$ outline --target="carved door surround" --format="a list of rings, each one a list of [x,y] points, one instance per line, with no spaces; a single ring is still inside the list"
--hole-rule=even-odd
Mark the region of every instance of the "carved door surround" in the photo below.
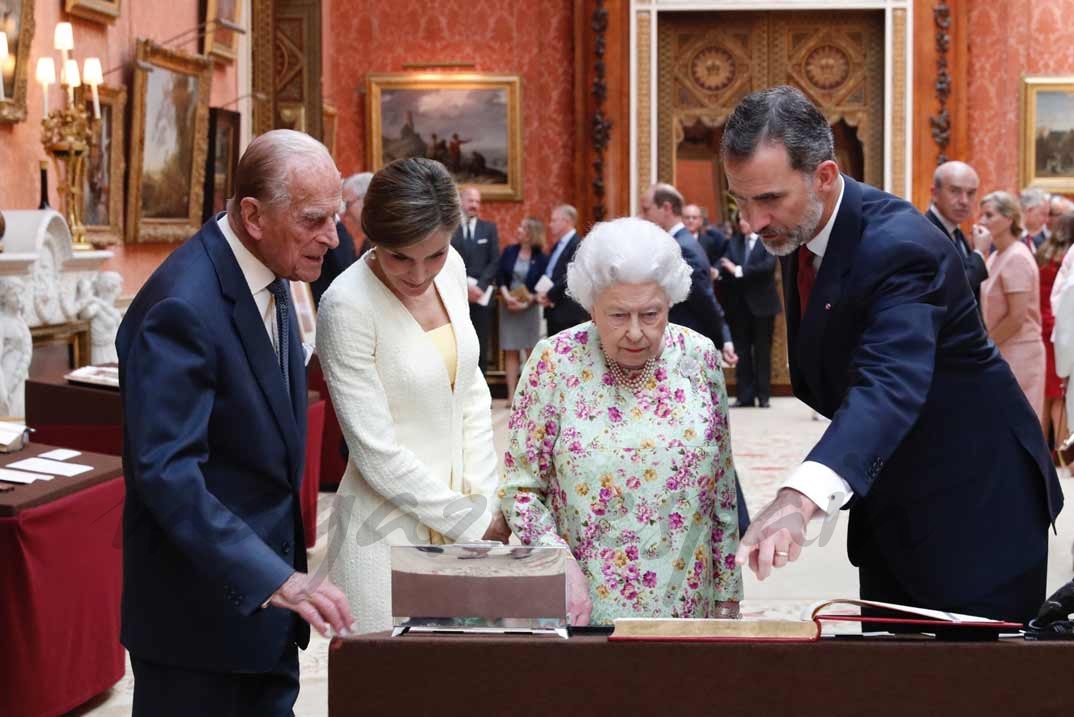
[[[781,84],[798,86],[819,107],[834,127],[841,123],[855,131],[861,146],[864,181],[880,186],[884,184],[884,14],[876,11],[807,12],[736,12],[673,14],[661,17],[658,42],[658,177],[674,183],[676,151],[688,128],[698,123],[710,128],[720,128],[737,103],[752,91]]]
[[[320,140],[323,134],[321,10],[322,0],[253,0],[251,19],[252,35],[254,109],[252,122],[254,135],[282,127],[304,131]]]

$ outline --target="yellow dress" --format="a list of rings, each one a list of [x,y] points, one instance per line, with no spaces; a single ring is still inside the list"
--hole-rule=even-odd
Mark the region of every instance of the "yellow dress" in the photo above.
[[[454,333],[451,323],[442,326],[427,332],[427,335],[440,353],[452,387],[454,388],[458,356]]]

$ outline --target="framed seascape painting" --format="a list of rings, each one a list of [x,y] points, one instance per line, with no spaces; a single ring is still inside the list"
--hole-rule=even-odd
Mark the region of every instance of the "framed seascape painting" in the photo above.
[[[477,187],[485,199],[522,200],[522,174],[520,96],[520,77],[515,75],[401,73],[368,75],[367,94],[369,153],[373,172],[394,159],[419,156],[436,159],[447,167],[459,185]]]
[[[1022,81],[1022,169],[1020,186],[1036,186],[1053,192],[1074,192],[1074,76],[1068,77],[1024,77]]]
[[[208,126],[208,105],[211,91],[212,63],[206,58],[160,47],[145,39],[137,42],[131,109],[131,138],[126,233],[128,242],[182,241],[198,231],[201,225],[206,157],[209,139]]]
[[[202,0],[204,10],[203,19],[205,24],[204,35],[204,54],[220,61],[231,62],[236,57],[237,47],[237,34],[234,29],[241,26],[242,16],[242,0]]]
[[[95,246],[108,246],[121,242],[123,238],[124,219],[125,127],[127,94],[125,88],[102,85],[98,88],[101,114],[95,138],[86,159],[83,186],[83,220],[88,241]],[[87,111],[92,117],[92,100],[86,86],[78,88],[80,101],[87,106]]]
[[[240,130],[241,115],[237,112],[216,108],[210,108],[208,149],[206,163],[204,205],[202,221],[207,221],[216,214],[225,210],[227,200],[234,194],[234,184],[239,156]]]
[[[113,22],[121,13],[121,0],[65,0],[64,7],[65,11],[74,16],[106,24]]]

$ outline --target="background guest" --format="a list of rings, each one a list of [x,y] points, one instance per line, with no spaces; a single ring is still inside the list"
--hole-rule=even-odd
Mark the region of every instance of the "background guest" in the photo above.
[[[931,194],[931,203],[925,214],[926,218],[941,230],[954,244],[961,258],[964,271],[979,307],[980,284],[987,277],[986,258],[990,251],[990,238],[983,232],[974,232],[974,245],[970,243],[959,225],[969,220],[978,204],[977,199],[979,180],[977,173],[970,165],[959,161],[949,161],[938,166],[934,173]]]
[[[739,230],[731,239],[726,254],[721,260],[721,276],[727,301],[728,317],[739,361],[735,368],[737,407],[751,407],[755,401],[760,408],[768,408],[770,404],[771,350],[775,318],[783,310],[775,285],[775,256],[766,251],[763,244],[744,219],[735,216]]]
[[[577,212],[573,206],[564,204],[552,209],[549,224],[549,228],[553,243],[544,273],[552,283],[551,287],[537,295],[537,302],[544,307],[547,335],[552,336],[559,332],[589,320],[589,314],[567,294],[567,268],[578,248],[581,238],[576,232]]]
[[[320,276],[310,284],[315,306],[319,304],[321,296],[334,280],[341,273],[370,247],[361,228],[361,214],[363,206],[363,199],[373,174],[367,172],[353,175],[344,180],[341,191],[342,205],[336,228],[340,244],[326,254]]]
[[[988,278],[981,284],[981,300],[984,319],[989,335],[1009,365],[1027,399],[1039,418],[1043,421],[1045,374],[1045,351],[1041,337],[1040,274],[1032,253],[1020,239],[1022,231],[1019,202],[1007,192],[992,192],[982,199],[979,222],[991,235],[995,250],[988,259]]]
[[[332,573],[358,612],[360,633],[388,629],[391,625],[389,544],[421,544],[507,538],[494,495],[499,474],[493,444],[489,389],[478,367],[478,339],[468,318],[467,275],[461,259],[449,244],[460,218],[458,191],[444,165],[429,159],[415,158],[394,161],[375,174],[366,196],[361,225],[375,248],[341,275],[324,296],[318,317],[318,353],[351,457],[339,487],[331,529],[341,531]],[[385,521],[377,517],[393,514],[397,507],[405,511]]]
[[[527,355],[539,339],[541,310],[535,299],[536,283],[545,270],[546,260],[543,250],[545,239],[545,227],[537,218],[525,218],[518,228],[515,243],[506,247],[501,256],[497,282],[501,290],[500,329],[500,347],[504,352],[508,403],[512,400],[517,382],[523,353]]]
[[[487,368],[492,308],[481,303],[486,292],[494,280],[499,260],[499,239],[497,226],[493,223],[478,218],[482,201],[480,191],[472,186],[461,190],[460,197],[463,213],[461,222],[451,238],[451,243],[463,260],[468,280],[469,313],[478,339],[479,353],[478,366],[483,374]]]
[[[669,306],[684,300],[691,290],[691,271],[674,239],[655,225],[633,217],[598,224],[582,243],[569,270],[569,291],[592,314],[593,321],[540,342],[527,361],[508,425],[509,441],[501,496],[507,520],[524,545],[566,546],[574,555],[568,570],[568,613],[571,624],[607,623],[624,616],[701,617],[734,616],[742,595],[741,576],[732,559],[738,543],[736,494],[723,378],[715,345],[699,334],[668,323]]]
[[[1056,369],[1055,348],[1052,339],[1055,323],[1051,298],[1063,260],[1074,241],[1074,213],[1066,213],[1055,222],[1048,238],[1040,245],[1035,256],[1039,267],[1040,279],[1040,311],[1042,336],[1045,352],[1045,374],[1043,424],[1045,435],[1055,448],[1066,438],[1056,434],[1061,422],[1063,407],[1064,387]]]

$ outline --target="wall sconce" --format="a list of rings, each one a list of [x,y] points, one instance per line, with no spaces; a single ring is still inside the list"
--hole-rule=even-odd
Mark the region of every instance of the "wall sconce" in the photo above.
[[[63,213],[68,223],[75,249],[88,250],[94,248],[85,241],[85,229],[82,223],[83,184],[86,157],[91,146],[96,140],[100,117],[98,86],[104,81],[100,60],[95,57],[86,58],[80,74],[78,61],[70,56],[74,50],[73,28],[69,22],[59,22],[54,30],[54,49],[61,53],[59,83],[66,91],[66,102],[63,107],[49,111],[49,87],[57,81],[56,64],[53,57],[44,56],[37,59],[35,78],[42,88],[43,103],[42,144],[55,163]],[[90,87],[93,101],[93,118],[89,117],[85,107],[75,102],[74,89],[84,84]]]

